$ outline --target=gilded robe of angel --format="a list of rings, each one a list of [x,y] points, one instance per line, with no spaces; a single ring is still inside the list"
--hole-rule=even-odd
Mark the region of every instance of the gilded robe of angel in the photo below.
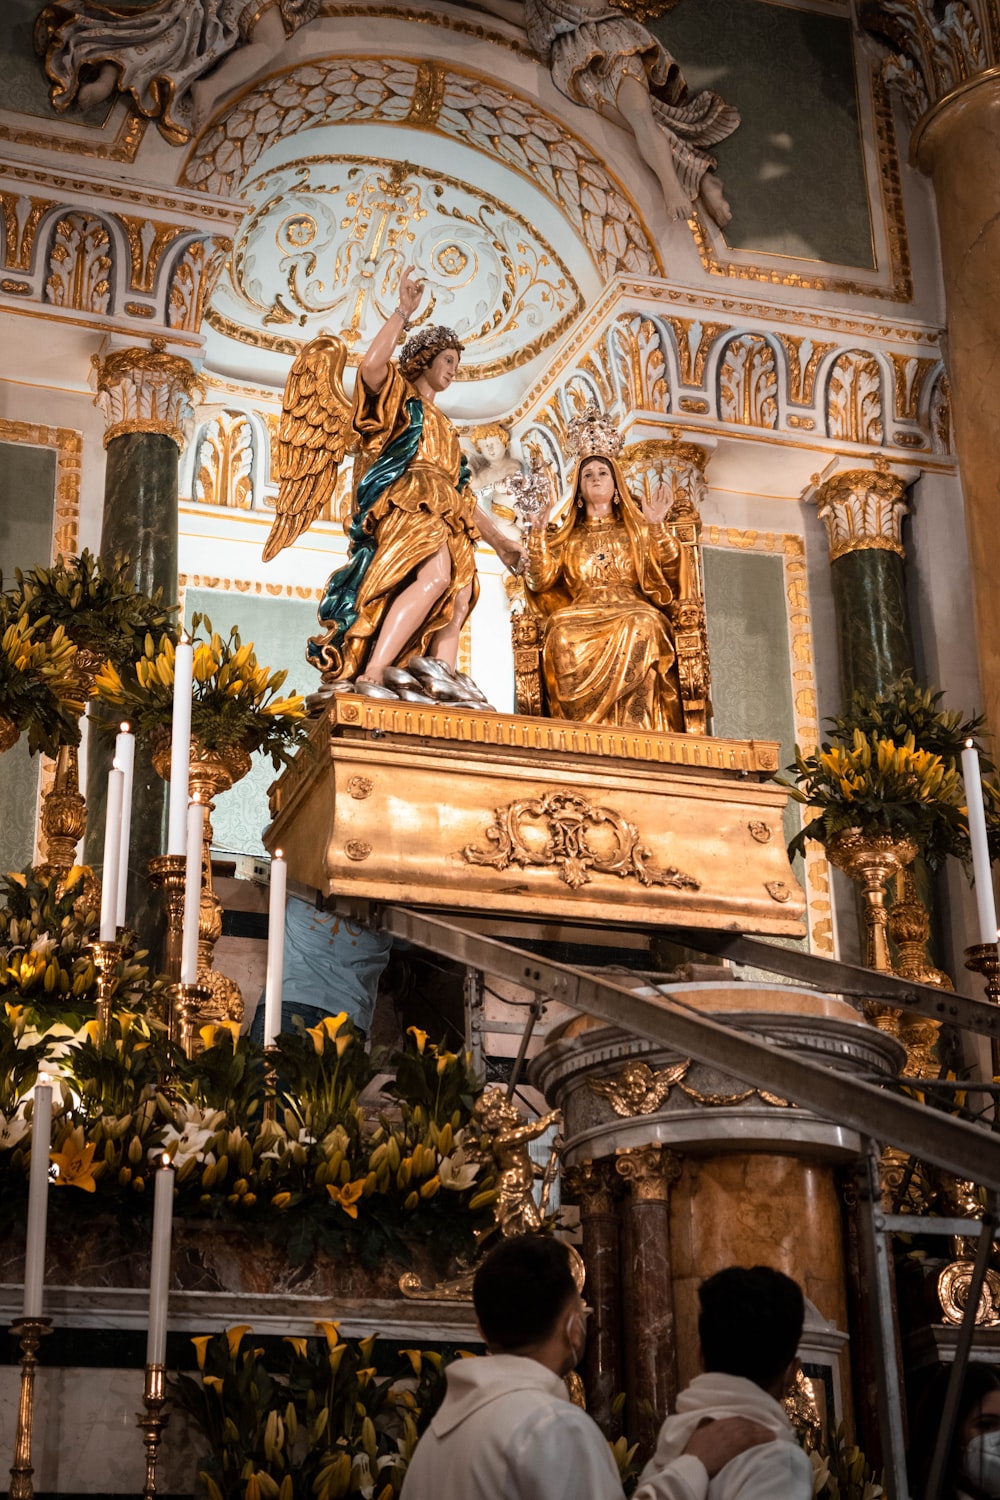
[[[574,476],[570,506],[563,521],[550,531],[543,515],[529,536],[526,588],[529,604],[545,616],[542,665],[549,713],[554,717],[659,731],[684,730],[669,609],[673,599],[686,596],[688,562],[681,547],[661,520],[650,522],[634,501],[615,459],[602,455],[582,459]]]
[[[409,657],[428,655],[433,637],[450,623],[458,597],[471,589],[470,610],[479,593],[474,550],[480,534],[475,521],[476,497],[468,487],[468,472],[455,427],[433,402],[424,401],[396,363],[390,363],[388,377],[380,391],[371,393],[359,377],[356,384],[352,421],[367,468],[358,486],[350,531],[351,555],[347,564],[330,576],[319,612],[320,622],[334,630],[331,638],[310,643],[310,653],[322,651],[324,675],[334,679],[352,679],[363,672],[369,646],[388,607],[408,577],[445,544],[451,560],[450,581],[396,659],[401,666]]]

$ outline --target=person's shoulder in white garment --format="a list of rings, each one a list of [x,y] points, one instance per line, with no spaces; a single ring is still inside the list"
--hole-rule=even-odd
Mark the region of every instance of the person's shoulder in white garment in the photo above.
[[[704,1371],[679,1395],[676,1412],[663,1422],[654,1456],[644,1468],[633,1500],[777,1500],[812,1500],[813,1467],[798,1441],[780,1402],[798,1371],[797,1349],[804,1321],[804,1297],[795,1281],[770,1267],[730,1267],[707,1279],[699,1289],[699,1334]],[[727,1445],[737,1436],[736,1419],[745,1423],[743,1450],[733,1454]]]

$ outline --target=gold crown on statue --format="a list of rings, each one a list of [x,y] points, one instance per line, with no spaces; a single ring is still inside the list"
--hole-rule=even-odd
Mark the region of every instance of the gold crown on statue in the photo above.
[[[581,414],[568,423],[566,445],[570,453],[578,455],[582,459],[594,456],[618,457],[624,445],[624,438],[610,418],[602,413],[594,401],[586,405]]]

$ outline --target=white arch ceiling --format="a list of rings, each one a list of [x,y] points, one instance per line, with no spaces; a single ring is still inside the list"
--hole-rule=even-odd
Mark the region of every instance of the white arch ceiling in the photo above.
[[[453,326],[467,344],[462,385],[449,402],[458,415],[510,409],[553,352],[554,345],[614,275],[662,275],[662,263],[632,197],[589,146],[535,98],[462,61],[350,53],[309,57],[263,80],[222,111],[196,141],[183,167],[181,185],[247,202],[248,214],[209,310],[206,365],[226,375],[279,386],[297,347],[323,329],[340,333],[360,352],[392,305],[399,268],[412,259],[434,289],[435,301],[423,315]]]

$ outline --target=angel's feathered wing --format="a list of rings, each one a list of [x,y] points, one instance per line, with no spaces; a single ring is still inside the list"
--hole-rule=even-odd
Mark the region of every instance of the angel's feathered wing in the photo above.
[[[348,351],[342,339],[323,334],[306,345],[296,359],[286,381],[278,442],[278,473],[279,485],[274,523],[263,550],[263,561],[270,561],[306,531],[333,496],[339,466],[352,438],[351,403],[344,390],[342,377]]]

